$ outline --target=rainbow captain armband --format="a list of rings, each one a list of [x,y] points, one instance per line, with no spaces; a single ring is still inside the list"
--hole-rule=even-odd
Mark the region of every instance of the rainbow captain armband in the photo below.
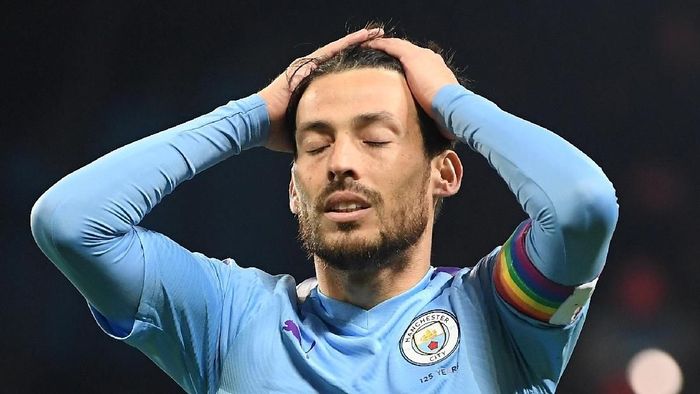
[[[580,311],[590,298],[596,285],[597,279],[578,286],[567,286],[551,281],[539,272],[527,255],[525,247],[525,237],[531,226],[531,220],[522,223],[500,249],[496,256],[493,278],[496,289],[502,299],[522,314],[543,322],[559,325],[565,325],[573,322]]]

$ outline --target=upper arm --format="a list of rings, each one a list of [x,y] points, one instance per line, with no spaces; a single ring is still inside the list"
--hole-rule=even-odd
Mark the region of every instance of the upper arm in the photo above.
[[[508,376],[507,381],[525,387],[538,386],[550,391],[554,389],[572,353],[587,313],[592,287],[566,286],[549,280],[530,262],[525,249],[525,240],[531,229],[531,220],[527,220],[520,225],[509,239],[475,267],[469,278],[478,280],[486,307],[485,311],[491,328],[490,334],[495,344],[494,355],[499,363],[510,366],[500,372]]]
[[[87,204],[78,198],[64,198],[64,193],[57,193],[56,189],[64,186],[59,184],[54,187],[53,192],[44,194],[33,207],[31,214],[31,230],[38,245],[43,252],[80,292],[86,298],[102,313],[110,318],[115,326],[127,331],[133,322],[143,286],[144,266],[143,249],[134,226],[115,223],[125,228],[115,229],[109,226],[115,226],[85,212]],[[105,210],[113,209],[106,205]]]
[[[501,300],[519,313],[537,321],[557,325],[566,325],[574,321],[577,315],[587,303],[594,288],[595,281],[580,285],[565,285],[557,282],[544,275],[531,259],[527,245],[527,241],[533,230],[533,224],[532,220],[525,220],[515,231],[493,257],[491,278],[493,282],[493,287]]]
[[[54,263],[70,280],[87,300],[98,324],[108,335],[126,342],[142,351],[179,384],[188,391],[209,387],[217,382],[217,373],[221,355],[248,315],[256,310],[264,298],[251,293],[261,290],[254,272],[188,250],[162,234],[131,225],[126,231],[109,230],[107,235],[102,223],[72,212],[79,204],[68,206],[51,199],[38,202],[32,213],[32,230],[39,246]]]
[[[532,224],[524,240],[528,258],[544,276],[557,283],[568,285],[577,285],[591,281],[599,275],[605,263],[610,243],[618,218],[618,207],[614,188],[601,172],[599,178],[580,180],[572,179],[568,185],[528,194],[532,205],[540,207],[531,213]]]
[[[97,216],[85,212],[79,197],[61,198],[61,192],[44,195],[35,205],[31,217],[33,235],[41,249],[87,300],[98,323],[109,334],[139,348],[183,387],[197,387],[212,380],[217,351],[224,293],[228,278],[225,264],[188,251],[164,235],[120,222],[105,222]],[[102,208],[118,215],[119,207],[106,203]]]
[[[195,388],[203,388],[215,383],[217,378],[215,374],[222,337],[222,317],[224,313],[224,299],[229,285],[230,275],[227,265],[216,259],[210,259],[200,254],[191,252],[159,233],[137,228],[135,232],[143,252],[143,285],[134,318],[134,324],[128,332],[120,332],[112,329],[113,320],[100,313],[94,313],[97,321],[107,333],[140,349],[180,385],[189,391]]]
[[[532,221],[532,229],[526,241],[531,260],[546,277],[558,283],[572,285],[588,282],[598,276],[603,266],[618,214],[617,202],[614,188],[601,169],[591,158],[553,132],[504,111],[493,103],[459,86],[444,87],[435,97],[433,107],[440,121],[460,139],[482,155],[504,180]]]
[[[230,260],[222,261],[189,251],[164,235],[137,227],[136,234],[142,246],[144,261],[143,287],[132,329],[127,332],[116,332],[111,328],[112,321],[101,314],[93,312],[98,323],[107,333],[136,347],[145,354],[187,391],[208,392],[218,383],[220,366],[227,350],[242,326],[265,302],[265,287],[260,285],[259,271],[241,268]]]

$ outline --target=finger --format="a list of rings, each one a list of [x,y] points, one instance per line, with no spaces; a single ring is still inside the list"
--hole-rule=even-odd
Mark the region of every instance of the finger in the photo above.
[[[400,59],[405,54],[417,49],[424,49],[424,48],[417,46],[409,41],[397,38],[379,38],[362,43],[364,46],[382,51],[392,56]]]
[[[354,44],[362,42],[366,40],[369,32],[365,29],[362,29],[350,34],[349,34],[344,37],[330,43],[320,48],[316,51],[317,55],[332,56],[334,55],[346,47]]]
[[[375,37],[381,37],[384,32],[382,28],[368,29],[361,29],[355,32],[349,34],[318,49],[311,54],[312,57],[324,56],[325,57],[332,56],[349,46],[361,43]]]
[[[382,36],[384,32],[382,28],[375,28],[373,29],[361,29],[356,32],[349,34],[344,37],[329,44],[325,47],[331,47],[328,49],[341,49],[350,45],[357,44],[367,40],[368,39]]]

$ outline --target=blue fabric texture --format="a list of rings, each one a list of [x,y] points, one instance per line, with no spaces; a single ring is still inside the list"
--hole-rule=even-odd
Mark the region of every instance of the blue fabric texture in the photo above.
[[[124,146],[65,177],[41,197],[32,210],[32,232],[40,248],[87,299],[94,317],[104,332],[141,350],[189,393],[323,392],[386,393],[432,392],[533,393],[553,391],[570,357],[589,306],[568,326],[554,326],[527,318],[498,297],[491,276],[498,247],[471,268],[451,270],[431,268],[420,282],[404,293],[366,310],[326,297],[315,289],[302,304],[297,300],[295,279],[287,275],[274,276],[254,268],[243,268],[231,259],[219,260],[188,251],[166,236],[137,226],[144,216],[178,185],[220,161],[266,142],[270,124],[264,103],[258,95],[231,102],[197,119]],[[594,279],[601,272],[618,215],[613,186],[593,161],[554,133],[500,110],[496,105],[458,85],[444,87],[433,101],[433,115],[460,140],[485,157],[507,183],[533,223],[525,243],[532,262],[548,279],[566,285],[577,285]]]

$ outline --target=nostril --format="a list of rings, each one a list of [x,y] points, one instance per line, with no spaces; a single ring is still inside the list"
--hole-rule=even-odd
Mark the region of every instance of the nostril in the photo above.
[[[339,181],[346,182],[350,182],[350,183],[354,180],[358,180],[357,174],[354,170],[350,169],[339,171],[332,171],[332,170],[328,172],[328,182],[335,182]]]

